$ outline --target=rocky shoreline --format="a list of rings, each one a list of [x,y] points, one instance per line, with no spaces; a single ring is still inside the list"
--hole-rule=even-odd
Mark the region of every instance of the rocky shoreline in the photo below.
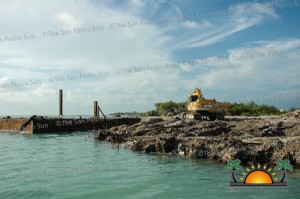
[[[223,121],[206,121],[184,120],[179,117],[147,118],[143,118],[141,122],[133,125],[124,125],[110,128],[106,131],[99,131],[96,135],[96,139],[103,140],[116,143],[120,143],[134,151],[142,151],[148,153],[161,153],[188,157],[193,158],[206,158],[220,161],[225,163],[229,159],[239,159],[244,163],[274,163],[279,159],[289,159],[292,165],[300,166],[300,109],[281,116],[267,117],[228,117]]]

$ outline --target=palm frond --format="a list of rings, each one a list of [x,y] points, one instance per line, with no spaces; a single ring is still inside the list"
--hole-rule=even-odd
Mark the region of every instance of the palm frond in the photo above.
[[[283,164],[285,167],[290,164],[289,160],[287,160],[283,162]]]
[[[277,164],[281,165],[283,162],[283,160],[277,160]]]
[[[235,162],[232,160],[228,160],[227,164],[228,163],[229,164],[233,164]]]
[[[293,166],[292,165],[288,165],[286,168],[291,171],[293,171]]]
[[[225,170],[231,169],[232,170],[238,170],[242,168],[239,164],[240,164],[241,161],[238,159],[234,160],[229,160],[227,161],[227,165],[225,166]]]
[[[225,167],[225,171],[226,171],[231,168],[233,168],[229,165],[228,165],[226,166]]]

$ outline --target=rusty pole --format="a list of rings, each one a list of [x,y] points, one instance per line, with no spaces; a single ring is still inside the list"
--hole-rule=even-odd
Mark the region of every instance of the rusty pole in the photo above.
[[[63,117],[63,91],[61,88],[59,91],[59,117]]]
[[[98,104],[98,102],[96,101],[94,101],[94,118],[95,118],[99,117]]]

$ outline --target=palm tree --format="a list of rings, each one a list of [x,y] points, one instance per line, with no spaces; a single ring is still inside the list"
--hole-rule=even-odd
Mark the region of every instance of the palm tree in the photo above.
[[[237,182],[234,176],[234,171],[237,170],[241,169],[242,167],[239,165],[241,161],[238,159],[234,160],[230,160],[228,161],[226,166],[225,167],[225,171],[229,169],[233,170],[232,171],[232,177],[234,182]]]
[[[293,170],[293,166],[291,165],[290,164],[289,160],[284,161],[282,160],[277,160],[277,166],[274,168],[277,170],[282,170],[284,173],[284,174],[280,182],[283,182],[284,178],[285,180],[285,171],[288,170],[292,171]]]

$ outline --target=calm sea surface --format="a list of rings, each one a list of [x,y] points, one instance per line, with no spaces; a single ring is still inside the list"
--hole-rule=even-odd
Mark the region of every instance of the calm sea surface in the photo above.
[[[287,175],[288,187],[253,188],[229,188],[230,172],[224,172],[224,165],[215,162],[204,160],[194,160],[157,155],[152,155],[131,151],[122,147],[118,151],[117,146],[110,143],[95,141],[92,132],[77,132],[66,134],[53,134],[25,135],[5,133],[0,133],[0,198],[23,198],[139,198],[254,198],[279,198],[300,199],[300,170],[295,170]]]

